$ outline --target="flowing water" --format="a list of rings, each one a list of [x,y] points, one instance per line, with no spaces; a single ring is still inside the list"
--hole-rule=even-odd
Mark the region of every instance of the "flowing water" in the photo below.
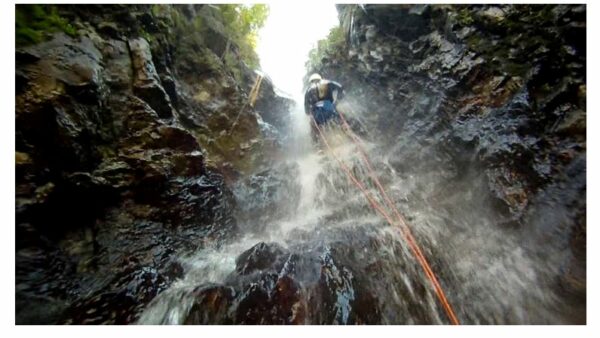
[[[285,165],[295,167],[294,174],[288,177],[290,189],[299,188],[299,194],[286,194],[278,202],[276,217],[267,218],[260,230],[250,225],[253,219],[239,220],[242,233],[237,240],[223,246],[204,248],[181,260],[186,272],[185,276],[153,300],[138,321],[143,324],[183,324],[194,303],[197,287],[204,285],[237,283],[236,258],[259,242],[276,243],[292,254],[306,259],[303,270],[293,275],[302,290],[300,294],[307,314],[299,323],[447,324],[449,321],[420,265],[414,259],[398,228],[389,225],[371,208],[363,195],[349,180],[325,148],[314,144],[311,138],[308,119],[299,106],[291,114],[292,127]],[[569,312],[574,310],[554,286],[558,267],[566,249],[564,236],[547,233],[541,237],[531,235],[521,228],[498,226],[497,215],[479,198],[484,189],[473,176],[461,182],[448,182],[450,169],[414,164],[416,171],[400,172],[388,163],[396,161],[367,139],[364,146],[375,164],[376,170],[394,203],[407,218],[413,233],[429,261],[460,321],[468,324],[505,323],[570,323]],[[369,187],[372,194],[384,205],[353,143],[338,127],[325,131],[334,151],[351,167],[354,174]],[[313,291],[328,280],[333,275],[336,283],[328,284],[331,295]],[[239,205],[256,201],[238,200]],[[321,308],[319,304],[330,304]]]

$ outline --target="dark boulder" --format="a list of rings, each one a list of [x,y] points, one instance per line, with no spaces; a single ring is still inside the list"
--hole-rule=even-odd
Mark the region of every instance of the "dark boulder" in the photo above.
[[[185,320],[187,324],[209,323],[216,324],[254,324],[269,325],[318,323],[319,324],[374,324],[381,320],[376,300],[369,290],[360,283],[349,268],[339,263],[329,248],[291,250],[283,248],[277,244],[259,243],[236,258],[236,270],[227,277],[224,285],[211,285],[201,286],[196,290],[201,290]]]
[[[235,295],[235,290],[230,287],[210,285],[199,287],[194,291],[195,300],[188,315],[185,319],[184,324],[192,325],[223,324],[232,324],[233,320],[229,317],[231,316],[228,312]]]
[[[236,258],[236,272],[243,275],[258,271],[264,270],[268,268],[271,269],[279,270],[283,267],[284,261],[282,261],[282,257],[285,252],[282,247],[275,243],[269,244],[263,243],[261,242],[245,252]]]

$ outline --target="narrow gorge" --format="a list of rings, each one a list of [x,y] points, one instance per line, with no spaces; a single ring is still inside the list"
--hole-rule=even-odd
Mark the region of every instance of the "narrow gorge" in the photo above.
[[[352,141],[336,125],[326,131],[332,150],[311,136],[309,120],[296,96],[284,93],[260,67],[260,61],[246,37],[262,25],[247,20],[268,15],[265,6],[198,5],[16,5],[16,286],[16,324],[451,324],[436,293],[399,231],[379,216],[330,155],[337,154],[376,196],[378,187]],[[359,137],[392,201],[406,219],[462,324],[586,324],[586,5],[336,5],[340,24],[307,55],[304,84],[313,72],[344,85],[345,95],[338,105]]]

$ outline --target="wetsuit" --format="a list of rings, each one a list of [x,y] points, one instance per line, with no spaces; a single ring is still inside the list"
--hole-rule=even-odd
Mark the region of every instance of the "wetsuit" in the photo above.
[[[312,114],[317,124],[321,125],[329,121],[334,118],[338,118],[339,116],[333,103],[334,100],[333,93],[337,91],[337,99],[340,99],[343,94],[343,88],[339,83],[327,80],[321,80],[318,82],[311,83],[305,94],[305,100],[304,105],[306,114]]]

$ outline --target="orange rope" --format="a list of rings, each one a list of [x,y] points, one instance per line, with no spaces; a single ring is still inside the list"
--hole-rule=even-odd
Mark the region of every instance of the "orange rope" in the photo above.
[[[258,75],[258,76],[252,89],[251,90],[250,95],[250,99],[249,103],[251,107],[254,107],[260,88],[263,77],[262,75]]]
[[[364,186],[364,185],[359,182],[349,168],[345,164],[333,151],[326,139],[325,136],[314,120],[314,117],[313,120],[320,135],[333,157],[348,176],[351,181],[364,193],[367,199],[371,205],[376,211],[380,212],[385,219],[391,224],[393,224],[393,221],[386,211],[381,207]]]
[[[244,104],[237,115],[231,127],[228,132],[228,134],[231,134],[234,129],[237,125],[240,116],[246,107],[249,105],[253,108],[260,90],[260,86],[263,78],[263,76],[259,74],[257,76],[249,94],[249,100],[246,102]]]
[[[406,222],[389,197],[375,174],[373,169],[363,148],[360,144],[358,137],[351,131],[341,111],[340,116],[348,133],[359,149],[361,156],[366,163],[371,177],[379,189],[388,207],[392,209],[397,219],[403,234],[413,254],[423,269],[426,275],[433,285],[434,289],[452,324],[458,325],[459,322],[440,285],[435,275],[412,234]],[[371,205],[375,209],[387,220],[390,225],[394,224],[392,219],[374,199],[366,189],[356,178],[345,164],[335,154],[327,141],[325,136],[312,116],[312,121],[330,152],[346,173],[351,181],[361,190],[368,200]]]
[[[413,251],[420,261],[422,261],[422,266],[432,282],[440,300],[453,324],[459,324],[458,320],[443,291],[437,279],[430,266],[413,236],[404,218],[395,206],[391,200],[377,177],[365,151],[361,144],[360,139],[354,134],[341,111],[338,111],[347,132],[353,140],[359,150],[359,152],[366,163],[371,177],[373,179],[385,200],[388,207],[392,209],[398,221],[402,226],[403,231],[408,243],[413,247],[414,245]]]

